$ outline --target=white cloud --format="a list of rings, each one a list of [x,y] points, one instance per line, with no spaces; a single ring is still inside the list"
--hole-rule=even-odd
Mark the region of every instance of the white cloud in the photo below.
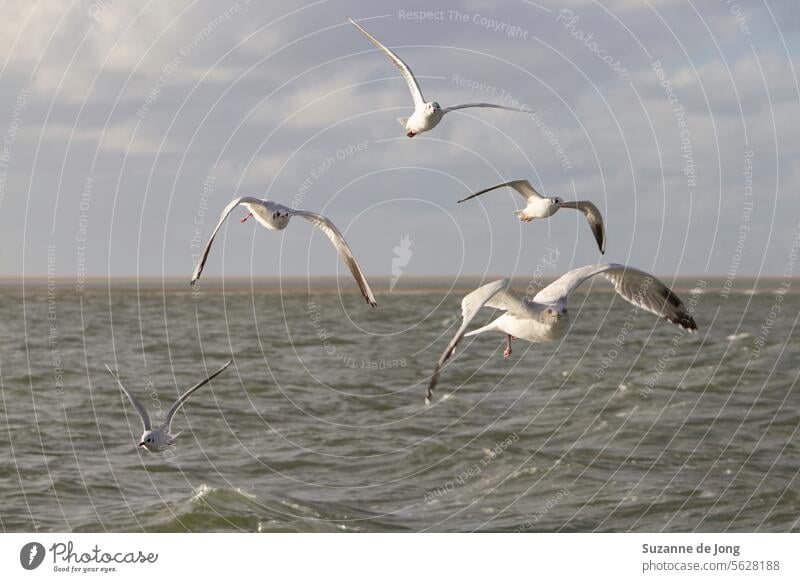
[[[43,141],[49,140],[74,143],[88,143],[99,147],[100,153],[126,153],[130,155],[138,155],[162,153],[173,153],[180,150],[177,146],[167,141],[162,144],[160,137],[148,135],[137,129],[137,123],[127,122],[122,124],[99,128],[75,127],[64,124],[51,124],[47,126],[40,126],[37,133],[42,135]]]

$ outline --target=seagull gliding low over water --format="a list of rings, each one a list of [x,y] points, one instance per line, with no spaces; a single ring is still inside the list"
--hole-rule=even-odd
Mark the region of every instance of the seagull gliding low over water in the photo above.
[[[143,424],[144,431],[137,446],[143,447],[150,452],[160,452],[172,445],[179,434],[174,435],[170,434],[171,423],[176,412],[191,395],[222,372],[234,361],[230,360],[211,375],[183,393],[174,404],[170,407],[165,416],[164,421],[160,426],[153,428],[151,420],[146,409],[124,385],[118,375],[106,364],[106,368],[117,381],[119,386],[126,395],[140,416]]]
[[[510,279],[505,279],[485,284],[462,299],[462,324],[438,361],[430,381],[425,402],[429,403],[441,370],[463,337],[475,335],[490,331],[498,331],[506,334],[507,342],[503,357],[508,358],[511,354],[511,340],[516,338],[535,343],[544,343],[561,339],[568,329],[568,316],[567,303],[570,296],[581,284],[600,274],[612,283],[617,294],[633,305],[663,318],[690,332],[696,332],[697,326],[691,314],[680,299],[665,285],[653,276],[637,269],[619,264],[597,264],[578,268],[570,271],[537,293],[532,300],[526,297],[522,297],[510,288]],[[495,308],[506,312],[487,325],[467,333],[466,329],[483,306]]]

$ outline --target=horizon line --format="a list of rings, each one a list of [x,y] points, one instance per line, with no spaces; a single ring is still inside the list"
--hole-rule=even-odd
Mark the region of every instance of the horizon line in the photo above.
[[[189,286],[189,277],[174,275],[147,275],[143,276],[127,275],[78,277],[57,275],[36,275],[0,275],[0,284],[31,282],[35,283],[48,281],[84,285],[90,285],[108,282],[155,282],[184,283]],[[283,281],[291,282],[348,280],[349,274],[343,273],[339,275],[316,275],[312,276],[296,275],[266,275],[252,276],[240,275],[203,277],[203,282],[218,284],[226,283],[265,282],[275,283]],[[537,278],[543,280],[555,280],[564,274],[532,275],[517,274],[511,275],[470,273],[454,275],[406,275],[399,279],[409,281],[447,281],[463,279],[501,279],[505,278],[516,279]],[[733,277],[722,274],[681,274],[673,275],[655,274],[654,276],[662,280],[677,279],[691,279],[717,281],[735,280],[779,280],[800,281],[800,275],[787,276],[778,274],[740,274]],[[390,281],[396,277],[389,275],[372,275],[369,280],[380,281]]]

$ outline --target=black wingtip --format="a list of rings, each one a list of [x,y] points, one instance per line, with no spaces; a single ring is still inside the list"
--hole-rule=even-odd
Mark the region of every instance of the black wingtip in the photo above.
[[[698,331],[698,327],[695,321],[691,315],[686,314],[676,318],[667,318],[670,322],[680,327],[690,333],[694,333]]]

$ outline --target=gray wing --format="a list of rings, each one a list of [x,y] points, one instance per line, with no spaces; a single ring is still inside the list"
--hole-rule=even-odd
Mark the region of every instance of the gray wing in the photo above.
[[[561,208],[571,208],[579,210],[584,214],[591,228],[600,250],[604,255],[606,242],[604,222],[601,214],[598,208],[592,203],[588,201],[577,201],[575,202],[563,202]]]
[[[428,387],[425,402],[429,404],[441,370],[444,365],[452,355],[455,349],[463,338],[469,325],[481,308],[490,304],[491,300],[501,292],[509,288],[510,280],[504,279],[483,285],[463,298],[461,303],[462,317],[462,323],[437,362],[436,366]],[[505,300],[500,299],[493,305],[502,309]]]
[[[640,270],[620,264],[600,264],[582,267],[569,272],[539,292],[534,298],[536,303],[566,305],[569,297],[583,282],[597,275],[602,275],[613,283],[616,293],[630,303],[658,316],[691,332],[696,331],[697,326],[693,318],[680,299],[662,282],[652,275]]]
[[[140,416],[142,420],[145,432],[146,431],[152,430],[152,424],[148,413],[144,407],[124,385],[118,375],[106,364],[106,367],[109,372],[116,380],[119,386],[126,395]]]
[[[372,43],[384,53],[387,57],[400,71],[409,88],[416,108],[424,106],[425,102],[418,83],[408,65],[394,53],[390,50],[358,24],[349,17],[348,21],[361,31]]]
[[[542,199],[543,197],[539,192],[535,190],[527,180],[515,180],[503,183],[502,183],[480,191],[458,201],[460,203],[478,196],[493,190],[505,187],[511,187],[527,200],[536,199]]]
[[[457,110],[467,108],[492,108],[525,113],[534,113],[529,110],[488,103],[466,103],[453,106],[442,108],[442,113],[448,113]]]
[[[222,212],[219,220],[207,243],[197,264],[193,272],[191,280],[191,285],[195,285],[199,279],[207,259],[211,247],[215,237],[229,214],[240,204],[245,202],[256,203],[261,203],[262,201],[256,198],[244,196],[234,199],[226,206]]]
[[[343,235],[331,221],[325,217],[315,213],[287,208],[287,210],[293,216],[300,216],[311,222],[321,229],[329,238],[349,269],[357,284],[363,296],[370,306],[376,307],[377,303],[369,285],[357,261]]]
[[[170,408],[166,414],[164,424],[166,427],[167,432],[170,432],[170,426],[174,416],[177,411],[190,396],[196,391],[224,371],[231,364],[233,360],[229,360],[228,362],[212,374],[182,394],[178,399]]]

